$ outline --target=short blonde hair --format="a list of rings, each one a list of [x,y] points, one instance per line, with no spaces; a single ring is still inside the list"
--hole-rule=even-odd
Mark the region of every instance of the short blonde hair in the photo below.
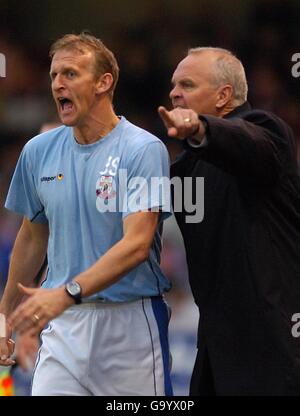
[[[105,73],[111,73],[113,78],[113,82],[109,92],[112,98],[119,76],[119,67],[116,59],[114,55],[104,44],[101,40],[85,32],[83,32],[78,35],[74,34],[67,34],[55,41],[52,45],[49,54],[51,60],[57,51],[65,49],[70,50],[76,50],[83,54],[88,50],[93,52],[95,57],[95,75],[97,78]]]
[[[193,54],[209,51],[216,53],[216,59],[214,63],[212,76],[214,77],[212,81],[216,86],[220,86],[226,84],[230,84],[233,88],[233,97],[235,104],[240,105],[246,101],[248,92],[248,86],[244,68],[240,60],[230,51],[226,49],[214,47],[198,47],[189,49],[188,55]]]

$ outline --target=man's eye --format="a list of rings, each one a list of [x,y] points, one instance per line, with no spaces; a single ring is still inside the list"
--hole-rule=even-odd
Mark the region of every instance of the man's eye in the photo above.
[[[67,75],[69,79],[70,78],[74,78],[75,76],[75,72],[71,71],[68,71]]]
[[[193,84],[191,83],[184,83],[183,86],[183,88],[189,89],[193,88]]]

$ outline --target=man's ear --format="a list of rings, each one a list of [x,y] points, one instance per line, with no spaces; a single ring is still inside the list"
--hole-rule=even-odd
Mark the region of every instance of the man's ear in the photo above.
[[[102,94],[110,90],[111,87],[113,83],[113,77],[111,73],[106,73],[102,75],[101,75],[98,80],[96,84],[96,94]]]
[[[221,87],[220,87],[217,93],[217,101],[216,106],[219,110],[220,109],[227,105],[228,102],[231,101],[233,93],[233,87],[229,84],[227,84]]]

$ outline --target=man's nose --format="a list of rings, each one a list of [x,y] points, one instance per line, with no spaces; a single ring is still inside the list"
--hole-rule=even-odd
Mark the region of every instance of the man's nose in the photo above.
[[[52,87],[53,91],[57,91],[65,87],[64,86],[63,80],[60,74],[57,74],[53,80],[52,81]]]
[[[172,90],[170,91],[169,96],[171,100],[180,96],[180,92],[177,86],[174,86]]]

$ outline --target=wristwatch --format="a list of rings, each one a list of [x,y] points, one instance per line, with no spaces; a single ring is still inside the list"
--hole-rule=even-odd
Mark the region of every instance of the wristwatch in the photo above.
[[[81,293],[82,292],[81,287],[79,283],[75,281],[71,281],[65,285],[65,289],[67,294],[74,299],[75,303],[75,304],[79,304],[82,302]]]

